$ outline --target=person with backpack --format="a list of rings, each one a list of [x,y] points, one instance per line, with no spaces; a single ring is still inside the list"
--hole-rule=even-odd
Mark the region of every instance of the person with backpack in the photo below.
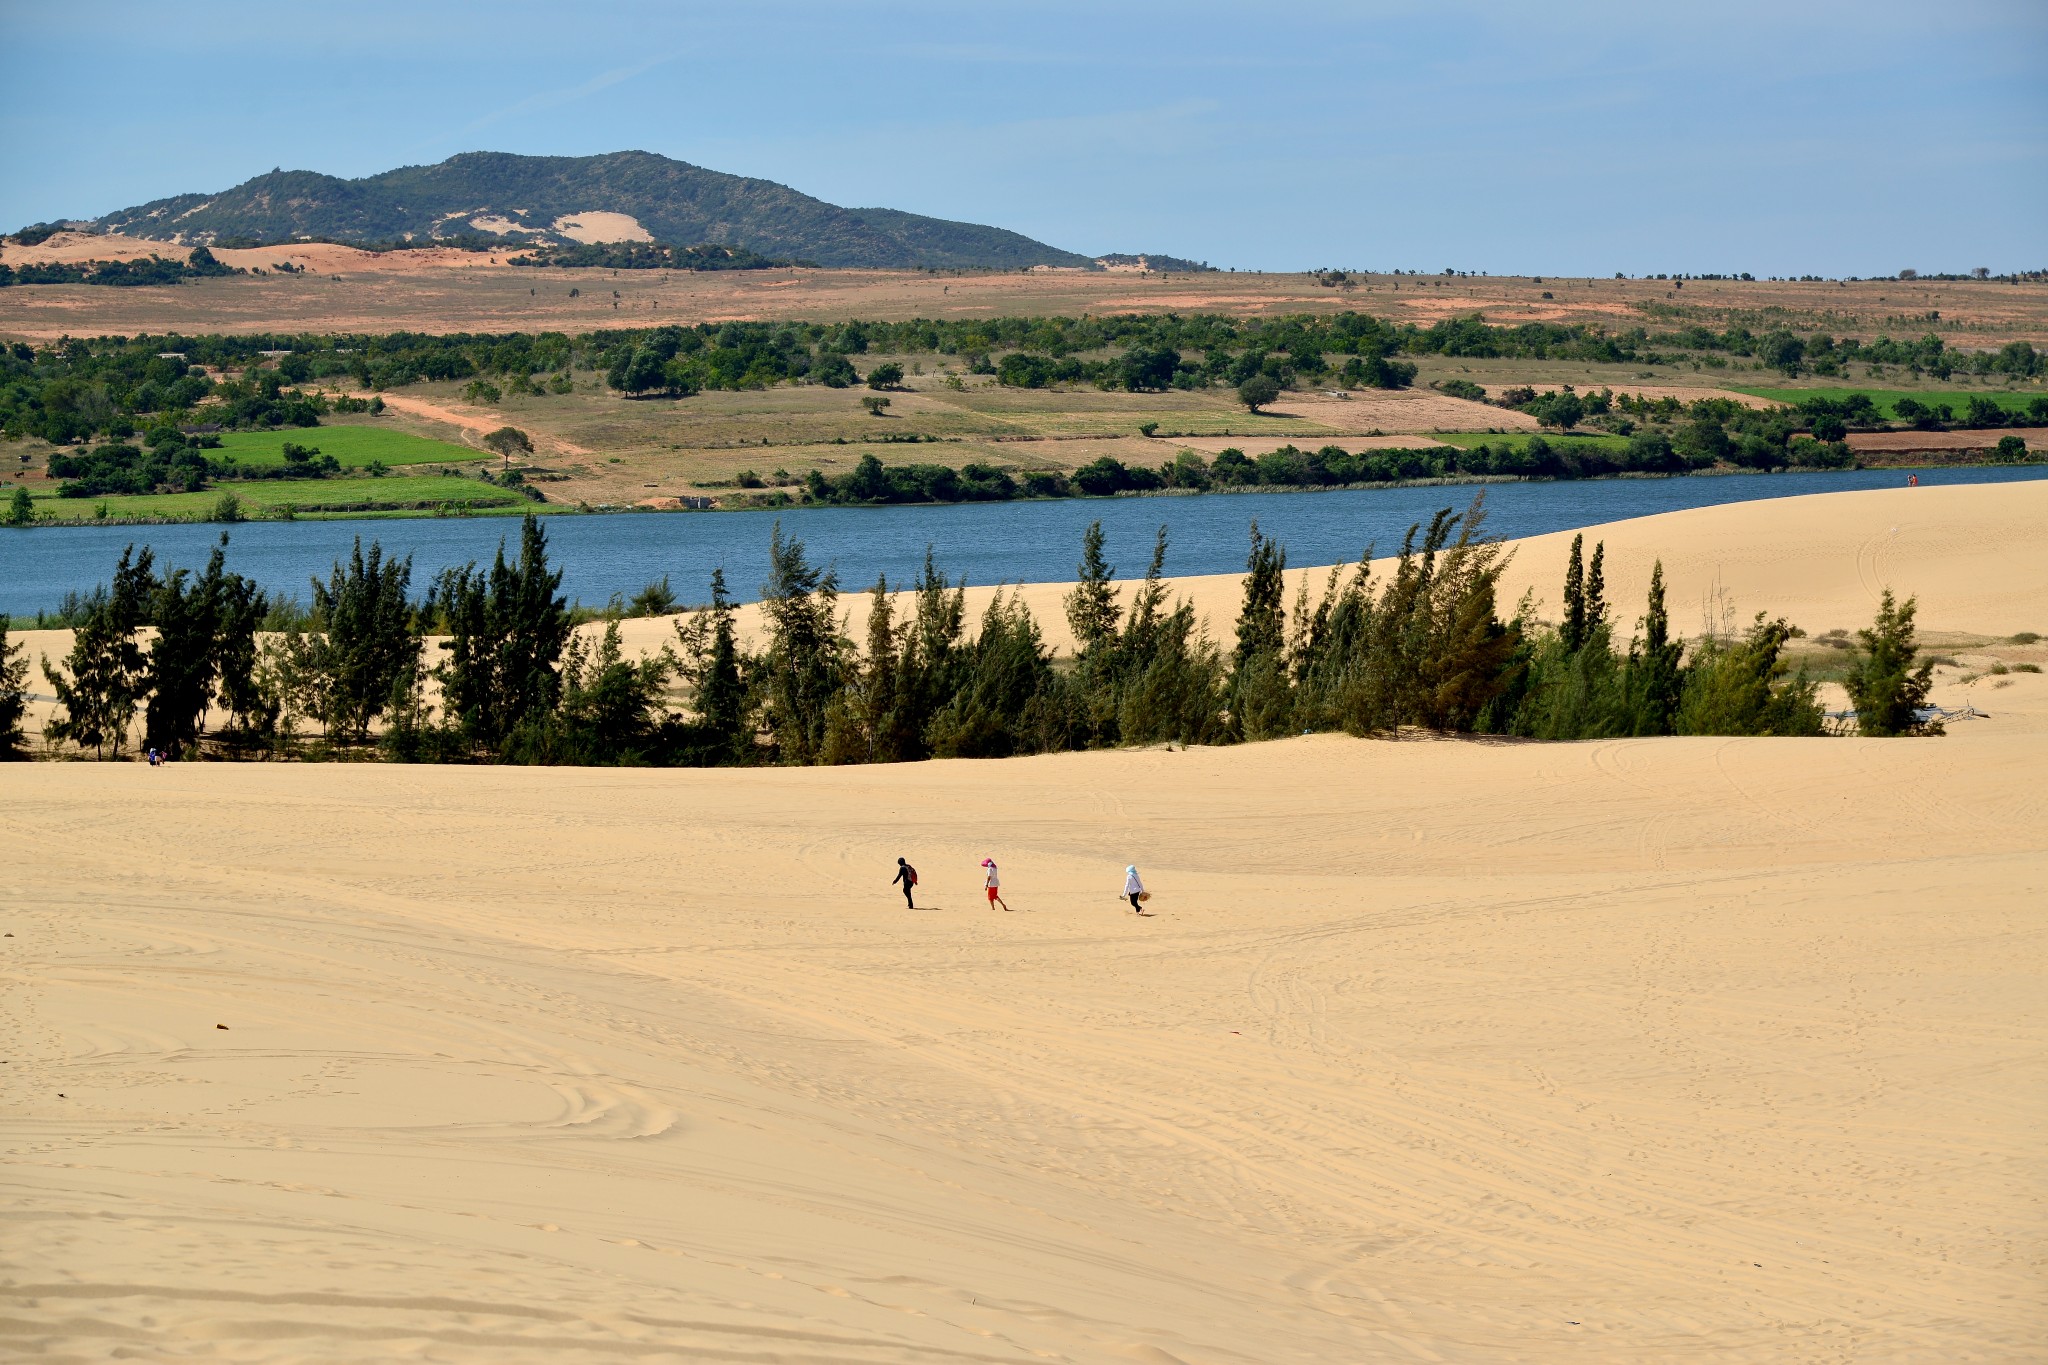
[[[903,858],[899,856],[897,876],[892,880],[892,885],[900,882],[908,909],[915,909],[913,898],[913,889],[918,881],[917,871]]]

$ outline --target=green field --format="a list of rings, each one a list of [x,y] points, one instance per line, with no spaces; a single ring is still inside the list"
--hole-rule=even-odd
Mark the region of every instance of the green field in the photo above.
[[[285,464],[282,448],[287,441],[314,448],[335,458],[345,468],[363,468],[378,460],[390,467],[435,463],[459,464],[490,458],[487,454],[458,445],[373,426],[349,425],[325,425],[321,427],[222,433],[220,450],[207,452],[212,459],[232,458],[238,464],[255,468]]]
[[[1731,390],[1790,404],[1796,404],[1811,398],[1843,399],[1858,393],[1867,395],[1887,420],[1894,419],[1896,402],[1908,398],[1928,406],[1946,404],[1958,415],[1965,413],[1972,398],[1988,398],[2010,412],[2025,413],[2031,403],[2043,397],[2043,393],[1990,390],[1885,390],[1863,387],[1763,387],[1731,384],[1726,387]]]
[[[231,493],[240,501],[245,517],[252,520],[274,517],[289,505],[297,516],[432,513],[437,507],[455,511],[519,511],[535,505],[517,492],[459,476],[425,475],[360,478],[236,482],[193,493],[66,498],[35,494],[35,511],[40,521],[89,522],[99,519],[99,508],[105,506],[107,517],[208,521],[223,493]]]

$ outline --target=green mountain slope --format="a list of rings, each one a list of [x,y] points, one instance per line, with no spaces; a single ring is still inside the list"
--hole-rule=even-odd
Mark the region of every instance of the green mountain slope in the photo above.
[[[596,211],[631,215],[658,241],[683,244],[712,242],[839,267],[1022,267],[1036,264],[1087,266],[1091,259],[1001,229],[882,209],[846,209],[770,181],[721,173],[646,152],[630,151],[587,157],[533,157],[485,152],[460,154],[436,165],[405,167],[352,181],[307,171],[273,171],[215,195],[185,194],[111,213],[96,221],[104,229],[198,244],[233,236],[274,240],[303,236],[362,242],[475,235],[477,219],[497,220],[509,241],[565,240],[553,227],[558,218]]]

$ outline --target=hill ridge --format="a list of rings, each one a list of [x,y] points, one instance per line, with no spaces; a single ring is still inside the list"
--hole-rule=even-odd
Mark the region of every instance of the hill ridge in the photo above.
[[[631,150],[578,157],[542,157],[490,151],[462,152],[434,164],[404,166],[356,179],[278,167],[214,194],[183,193],[108,213],[90,221],[103,230],[209,246],[222,238],[251,237],[267,240],[314,237],[354,243],[487,236],[508,245],[578,239],[559,225],[580,215],[618,215],[655,240],[681,245],[715,243],[837,267],[962,268],[1093,267],[1094,260],[1005,229],[882,208],[844,208],[771,180],[725,173],[645,151]],[[636,239],[623,222],[595,230],[625,233],[618,240]],[[579,240],[604,240],[587,232]]]

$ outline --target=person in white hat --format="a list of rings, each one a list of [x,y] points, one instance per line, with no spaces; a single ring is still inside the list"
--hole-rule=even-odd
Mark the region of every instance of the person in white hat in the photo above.
[[[1124,896],[1128,898],[1135,913],[1142,915],[1146,913],[1142,907],[1142,903],[1148,896],[1135,865],[1129,865],[1126,869],[1123,891]]]
[[[998,905],[1006,912],[1011,910],[1000,894],[1000,882],[997,866],[992,858],[985,858],[981,864],[985,870],[985,887],[988,901],[991,907]]]

